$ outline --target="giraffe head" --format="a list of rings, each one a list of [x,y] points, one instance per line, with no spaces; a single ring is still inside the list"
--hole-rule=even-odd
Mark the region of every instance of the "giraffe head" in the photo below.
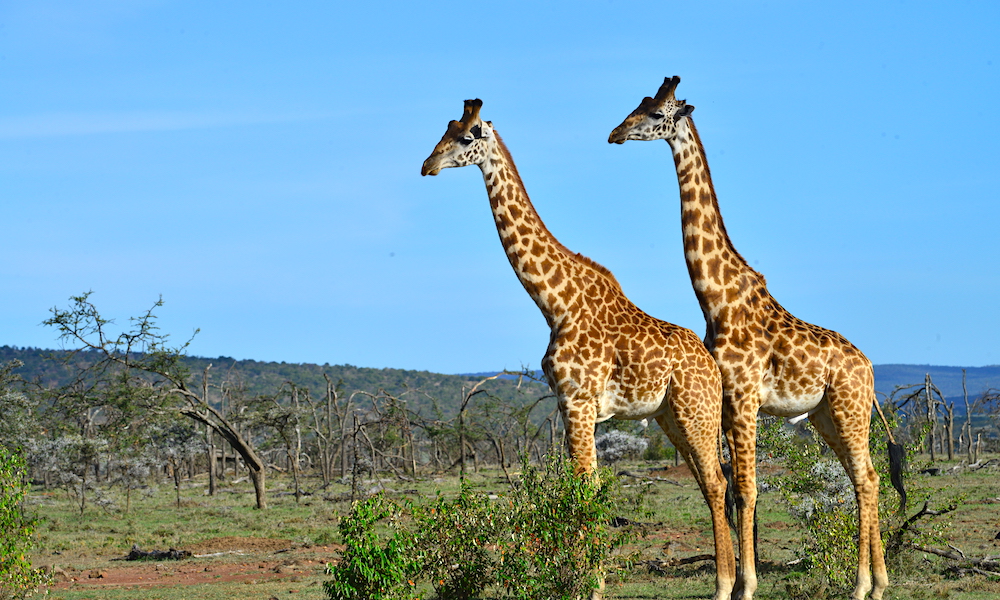
[[[481,99],[465,100],[463,115],[460,121],[450,121],[447,130],[430,155],[422,164],[421,175],[437,175],[443,168],[466,166],[472,164],[481,164],[489,154],[488,145],[493,142],[494,134],[491,122],[481,120],[479,114],[482,104]]]
[[[628,140],[640,140],[673,139],[677,133],[677,125],[680,120],[693,112],[694,106],[687,104],[685,100],[675,100],[675,90],[680,81],[680,76],[665,79],[654,98],[645,97],[640,104],[609,136],[609,143],[621,144]]]

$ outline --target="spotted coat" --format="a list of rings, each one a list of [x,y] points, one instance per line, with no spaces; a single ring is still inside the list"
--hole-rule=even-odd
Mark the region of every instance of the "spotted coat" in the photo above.
[[[723,383],[723,423],[734,457],[733,466],[739,516],[740,578],[738,584],[743,600],[750,600],[757,586],[753,540],[753,517],[756,505],[756,420],[759,411],[797,421],[807,417],[837,455],[854,484],[859,513],[859,563],[853,599],[862,600],[870,590],[873,600],[880,600],[888,583],[878,524],[878,476],[872,464],[868,443],[872,405],[875,400],[871,362],[841,334],[800,320],[783,308],[768,291],[764,277],[753,269],[736,250],[725,229],[704,150],[691,116],[694,107],[673,96],[680,77],[667,78],[654,98],[647,97],[609,136],[609,142],[664,139],[671,145],[680,190],[683,243],[690,278],[707,323],[705,343],[719,365]]]
[[[422,174],[437,174],[441,169],[475,164],[481,168],[499,237],[507,257],[523,287],[538,306],[550,328],[549,342],[540,365],[557,397],[567,433],[569,449],[580,473],[592,472],[596,463],[594,424],[609,419],[656,419],[690,466],[711,509],[720,575],[717,598],[727,597],[735,582],[735,556],[724,514],[725,483],[718,458],[718,442],[721,429],[721,381],[718,368],[695,332],[647,315],[627,298],[613,274],[601,265],[564,247],[548,230],[529,199],[509,152],[490,122],[479,120],[480,100],[467,101],[462,121],[454,121],[423,165]]]

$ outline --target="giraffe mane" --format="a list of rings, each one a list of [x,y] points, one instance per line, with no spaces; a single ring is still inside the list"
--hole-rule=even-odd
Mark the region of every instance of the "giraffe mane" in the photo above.
[[[764,276],[751,267],[744,257],[740,253],[733,244],[727,231],[724,220],[721,216],[721,210],[718,204],[718,200],[710,170],[709,164],[705,160],[704,167],[707,177],[707,183],[709,187],[711,198],[715,212],[719,215],[719,227],[730,250],[749,272],[753,274],[762,286],[766,288],[766,281]],[[698,147],[704,148],[693,119],[688,116],[688,123],[695,142]]]
[[[547,228],[543,220],[538,219],[541,226],[548,235],[555,243],[558,249],[572,260],[592,269],[601,275],[611,283],[615,289],[621,291],[621,285],[610,270],[594,260],[582,254],[573,251],[564,246]],[[500,150],[506,157],[518,187],[525,190],[524,185],[516,166],[506,145],[499,134],[494,130],[493,134]],[[528,204],[535,210],[526,191],[525,195],[528,200]]]

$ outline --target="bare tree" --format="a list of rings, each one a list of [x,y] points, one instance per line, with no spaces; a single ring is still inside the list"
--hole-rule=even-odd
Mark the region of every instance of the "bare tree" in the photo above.
[[[911,433],[912,438],[916,440],[922,439],[926,440],[926,447],[932,462],[936,461],[938,449],[945,450],[945,442],[938,433],[938,413],[947,411],[947,403],[944,396],[940,390],[933,382],[928,372],[923,384],[914,384],[903,386],[897,386],[890,395],[888,405],[891,410],[907,415],[912,427],[916,426],[918,430]]]
[[[43,323],[59,329],[60,339],[81,345],[70,357],[82,350],[94,352],[99,359],[86,370],[100,380],[110,375],[119,387],[143,391],[142,398],[151,409],[176,412],[209,427],[229,443],[240,455],[248,467],[255,490],[257,508],[266,509],[264,464],[251,444],[222,413],[208,402],[208,398],[189,387],[187,381],[189,373],[182,360],[191,340],[178,347],[168,346],[169,336],[158,332],[154,311],[162,306],[162,298],[140,317],[131,317],[132,328],[115,336],[108,331],[113,322],[102,317],[89,299],[91,292],[71,298],[72,305],[68,310],[51,309],[52,316]]]
[[[259,396],[255,398],[250,406],[250,411],[243,415],[242,420],[252,427],[266,427],[274,430],[282,443],[289,469],[292,472],[295,498],[298,503],[302,495],[300,481],[300,466],[302,450],[301,423],[303,410],[299,401],[300,388],[292,382],[285,382],[276,394]]]

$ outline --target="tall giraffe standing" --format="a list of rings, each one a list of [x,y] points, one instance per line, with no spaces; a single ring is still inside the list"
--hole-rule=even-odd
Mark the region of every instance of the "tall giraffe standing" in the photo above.
[[[522,285],[540,309],[550,329],[550,340],[541,364],[550,386],[554,390],[567,433],[569,449],[579,475],[592,473],[596,465],[594,424],[613,418],[633,420],[655,418],[693,471],[711,511],[717,560],[716,600],[728,599],[735,584],[735,556],[724,512],[725,481],[717,455],[717,441],[721,426],[721,383],[718,368],[696,335],[689,330],[648,316],[629,300],[610,271],[590,259],[567,249],[549,232],[530,201],[507,147],[488,121],[480,120],[481,100],[466,100],[461,121],[453,121],[422,167],[421,175],[437,175],[443,168],[478,165],[482,172],[498,232],[508,259]]]
[[[721,215],[703,147],[691,117],[694,107],[673,96],[680,77],[665,80],[654,98],[647,97],[611,134],[608,142],[665,139],[672,149],[680,189],[683,244],[690,278],[707,323],[705,344],[720,366],[723,383],[723,426],[731,442],[739,519],[740,579],[743,600],[750,600],[757,587],[752,525],[756,502],[756,422],[758,411],[795,420],[807,417],[838,457],[854,485],[859,517],[859,562],[853,599],[862,600],[870,590],[872,599],[880,600],[888,583],[878,521],[879,477],[872,464],[868,443],[871,412],[874,399],[872,363],[841,334],[799,320],[782,307],[768,292],[764,277],[749,266],[729,239]]]

